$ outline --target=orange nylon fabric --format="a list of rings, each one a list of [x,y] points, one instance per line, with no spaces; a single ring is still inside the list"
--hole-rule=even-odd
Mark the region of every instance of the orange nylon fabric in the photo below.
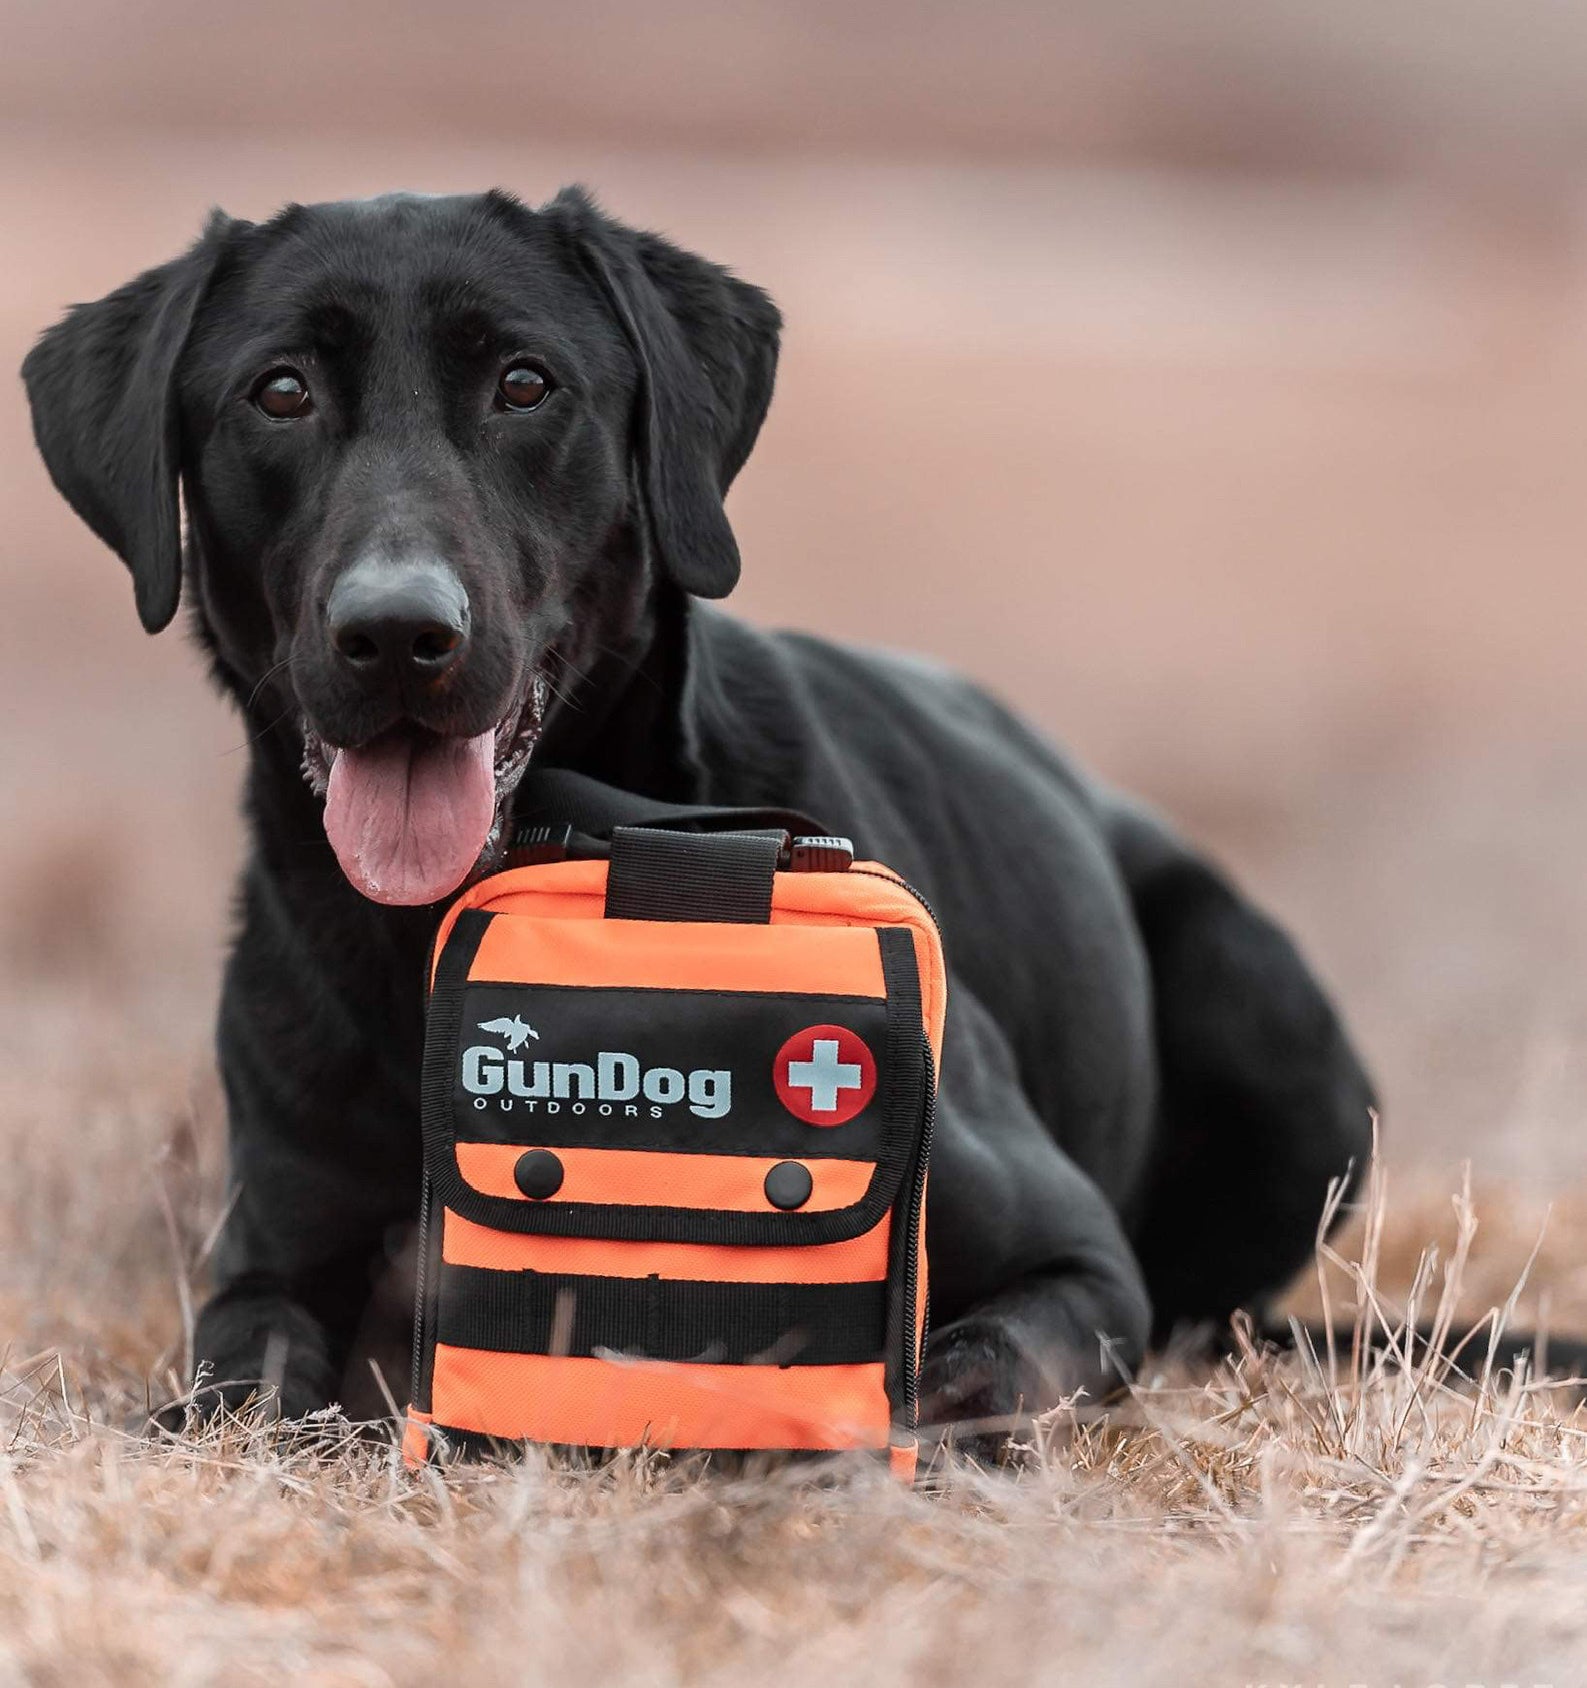
[[[882,998],[885,986],[874,932],[856,927],[803,927],[781,930],[768,926],[678,922],[663,923],[521,917],[493,923],[486,931],[469,972],[473,980],[532,980],[549,985],[616,986],[686,990],[780,991]]]
[[[913,1483],[918,1463],[918,1442],[912,1440],[906,1444],[895,1444],[889,1447],[889,1467],[892,1475],[905,1483]]]
[[[564,1183],[545,1205],[579,1202],[769,1213],[778,1211],[766,1197],[764,1183],[777,1158],[559,1146],[554,1152],[564,1168]],[[455,1148],[457,1165],[465,1181],[484,1194],[526,1200],[514,1181],[514,1166],[529,1146],[460,1141]],[[876,1170],[871,1162],[828,1159],[801,1162],[810,1172],[814,1188],[799,1212],[818,1212],[847,1207],[862,1199]]]
[[[890,869],[862,861],[845,873],[778,873],[774,882],[771,925],[811,930],[899,925],[911,929],[921,981],[923,1020],[940,1067],[947,986],[939,939],[925,910]],[[542,864],[489,876],[468,889],[449,909],[439,928],[433,956],[438,957],[459,913],[467,907],[539,918],[590,922],[598,934],[607,924],[603,919],[607,863],[597,860]],[[703,933],[736,929],[670,922],[662,941],[676,960]],[[486,973],[477,957],[471,978],[512,978],[512,973]],[[612,922],[630,937],[644,922]],[[875,986],[855,993],[881,995],[878,960]],[[724,988],[755,988],[738,977]],[[681,978],[675,972],[661,982],[678,987]],[[794,989],[780,972],[775,988]],[[836,987],[825,981],[812,988],[830,993]],[[867,930],[862,934],[875,954],[875,937]],[[485,954],[491,939],[489,933],[480,948]],[[679,941],[683,933],[689,934],[689,945]]]
[[[428,1455],[430,1444],[427,1428],[433,1421],[433,1415],[409,1406],[404,1425],[401,1449],[405,1465],[410,1469],[415,1469],[424,1463]]]
[[[887,1276],[890,1217],[884,1217],[873,1229],[851,1240],[823,1245],[753,1248],[665,1242],[612,1241],[604,1239],[540,1236],[498,1231],[446,1210],[443,1225],[442,1258],[446,1263],[507,1271],[532,1271],[629,1278],[658,1277],[669,1280],[763,1283],[828,1283],[878,1281]]]
[[[436,1345],[431,1413],[436,1423],[500,1438],[590,1446],[761,1449],[883,1448],[889,1445],[889,1410],[880,1363],[842,1366],[676,1365],[653,1361],[615,1362],[597,1358],[492,1353]]]

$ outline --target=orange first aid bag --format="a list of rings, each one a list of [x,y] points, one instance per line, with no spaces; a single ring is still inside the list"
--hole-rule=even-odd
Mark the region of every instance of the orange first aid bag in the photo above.
[[[884,866],[853,862],[846,841],[784,830],[690,831],[648,824],[612,828],[609,847],[566,827],[536,828],[519,865],[475,883],[445,915],[433,951],[423,1084],[424,1157],[413,1388],[404,1446],[409,1463],[525,1442],[594,1449],[877,1450],[901,1476],[914,1474],[918,1369],[927,1309],[923,1211],[946,986],[939,935],[926,905]],[[671,815],[734,817],[736,811],[678,811]]]

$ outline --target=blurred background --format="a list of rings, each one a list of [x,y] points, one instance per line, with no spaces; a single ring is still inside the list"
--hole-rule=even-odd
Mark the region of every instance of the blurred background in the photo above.
[[[1587,1183],[1587,891],[1587,570],[1587,8],[1575,3],[981,0],[976,6],[827,0],[308,3],[255,7],[0,0],[0,364],[13,370],[39,328],[187,243],[211,203],[261,218],[288,200],[506,185],[533,202],[579,178],[617,213],[721,259],[774,292],[789,319],[777,403],[731,505],[747,562],[737,608],[749,618],[927,650],[999,688],[1109,777],[1146,791],[1225,858],[1297,930],[1346,1003],[1383,1081],[1391,1158],[1443,1171],[1465,1156],[1505,1188],[1543,1194]],[[0,1111],[45,1197],[69,1211],[80,1166],[62,1164],[61,1133],[203,1158],[216,1133],[207,1030],[240,841],[234,808],[244,740],[180,633],[143,637],[123,569],[57,501],[33,453],[19,384],[0,398],[0,794],[0,1002],[5,1026]]]

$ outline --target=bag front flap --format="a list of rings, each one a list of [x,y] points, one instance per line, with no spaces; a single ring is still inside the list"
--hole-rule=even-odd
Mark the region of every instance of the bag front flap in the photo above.
[[[426,1037],[423,1114],[427,1166],[441,1201],[463,1217],[501,1230],[567,1236],[765,1246],[842,1241],[872,1228],[890,1208],[918,1148],[929,1080],[916,935],[907,927],[852,924],[695,925],[510,912],[514,906],[538,906],[532,896],[475,895],[441,928]],[[557,869],[528,869],[500,877],[519,886],[556,878]]]

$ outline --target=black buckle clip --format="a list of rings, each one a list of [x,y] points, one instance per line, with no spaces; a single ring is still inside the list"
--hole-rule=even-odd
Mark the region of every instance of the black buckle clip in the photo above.
[[[833,835],[794,836],[778,865],[792,872],[846,872],[854,861],[854,847],[850,838]]]
[[[510,869],[566,860],[572,852],[574,829],[570,826],[523,825],[517,828],[511,835],[504,858],[504,866]]]

